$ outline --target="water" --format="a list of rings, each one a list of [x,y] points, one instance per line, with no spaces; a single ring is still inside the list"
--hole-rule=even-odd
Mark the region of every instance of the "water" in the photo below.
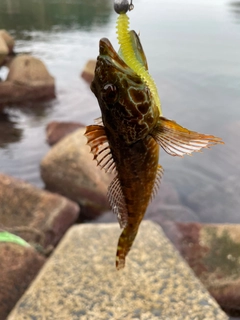
[[[181,0],[145,1],[135,1],[135,9],[130,13],[131,27],[140,32],[143,46],[148,60],[150,72],[154,78],[160,94],[164,115],[193,130],[205,133],[209,133],[222,137],[226,144],[183,159],[177,159],[161,152],[161,163],[165,170],[164,180],[171,182],[180,194],[182,202],[195,210],[199,215],[199,220],[205,222],[240,222],[238,193],[233,195],[234,205],[230,215],[227,197],[218,186],[228,187],[232,180],[240,181],[239,161],[240,115],[240,2],[230,2],[226,0],[198,1]],[[39,174],[39,163],[49,149],[45,141],[45,127],[51,120],[68,121],[78,121],[89,125],[100,113],[96,100],[86,83],[79,77],[86,60],[97,57],[99,38],[108,37],[117,48],[115,29],[116,15],[112,8],[112,1],[54,0],[0,0],[0,28],[5,28],[16,38],[16,52],[28,52],[43,60],[50,72],[56,79],[57,96],[56,100],[43,104],[36,104],[22,108],[6,107],[0,118],[0,170],[5,173],[22,178],[39,187],[44,186]],[[197,203],[196,198],[200,193],[203,197],[207,186],[211,186],[214,191],[209,197],[216,200],[222,211],[221,215],[213,214],[214,207],[204,207],[202,203]],[[2,78],[6,77],[7,69],[2,67],[0,74]]]

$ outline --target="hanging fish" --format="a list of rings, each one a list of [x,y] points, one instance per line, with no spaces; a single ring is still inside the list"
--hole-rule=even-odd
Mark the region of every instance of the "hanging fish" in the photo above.
[[[115,51],[108,39],[104,38],[100,40],[100,51],[97,61],[94,78],[90,88],[98,100],[102,116],[94,125],[87,126],[85,134],[89,145],[98,165],[107,172],[115,172],[115,177],[109,187],[108,192],[108,198],[113,211],[117,215],[120,226],[123,230],[120,236],[117,248],[116,261],[116,266],[118,270],[125,266],[125,259],[133,243],[150,200],[154,197],[158,190],[163,173],[163,169],[159,163],[159,153],[160,145],[169,155],[182,157],[186,154],[190,155],[194,151],[199,151],[203,148],[208,148],[214,145],[223,143],[221,139],[212,135],[207,135],[188,130],[173,121],[163,117],[159,98],[156,86],[148,71],[147,61],[138,35],[133,31],[128,31],[128,16],[121,11],[117,24],[117,32],[120,45],[119,54]]]

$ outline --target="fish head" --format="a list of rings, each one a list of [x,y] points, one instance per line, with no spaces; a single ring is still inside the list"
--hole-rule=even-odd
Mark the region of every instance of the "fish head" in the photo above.
[[[159,115],[159,110],[155,103],[150,90],[145,82],[128,66],[114,49],[108,39],[104,38],[100,40],[100,52],[97,60],[94,77],[91,88],[97,99],[101,110],[103,123],[105,127],[110,134],[117,134],[129,144],[133,143],[147,136],[157,122]]]

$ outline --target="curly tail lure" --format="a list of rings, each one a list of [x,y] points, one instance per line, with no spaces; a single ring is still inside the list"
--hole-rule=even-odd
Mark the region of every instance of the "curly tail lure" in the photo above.
[[[118,17],[116,26],[117,32],[117,36],[123,58],[125,62],[132,70],[136,72],[137,75],[141,77],[142,80],[146,83],[150,90],[152,94],[154,100],[159,109],[160,115],[162,115],[161,105],[156,85],[153,79],[146,68],[140,63],[136,57],[132,44],[131,38],[129,32],[129,18],[125,12],[121,12]]]

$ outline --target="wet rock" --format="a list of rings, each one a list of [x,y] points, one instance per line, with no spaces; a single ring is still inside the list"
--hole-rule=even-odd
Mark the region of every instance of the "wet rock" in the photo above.
[[[61,122],[53,121],[48,124],[46,130],[47,137],[47,141],[50,146],[54,145],[56,143],[64,137],[70,133],[71,133],[80,128],[85,127],[83,124],[74,122]]]
[[[9,52],[9,50],[6,43],[4,39],[0,36],[0,66],[2,65],[5,60],[5,59]]]
[[[155,222],[161,225],[162,225],[162,221],[169,220],[169,221],[184,222],[199,222],[199,219],[195,213],[189,208],[185,206],[181,205],[162,205],[157,209],[153,211],[147,211],[147,213],[145,219],[147,219]]]
[[[240,225],[229,225],[205,224],[189,223],[191,224],[178,223],[176,225],[177,229],[176,233],[178,236],[175,240],[175,244],[183,256],[208,290],[221,306],[231,314],[240,315],[240,230]]]
[[[118,224],[102,225],[82,224],[71,228],[35,280],[9,316],[9,320],[38,319],[42,318],[55,320],[56,319],[126,319],[177,320],[182,319],[187,320],[202,319],[227,320],[227,316],[219,307],[174,249],[162,232],[160,227],[146,220],[141,226],[133,247],[127,258],[125,269],[117,271],[115,267],[115,256],[117,239],[120,231]]]
[[[84,136],[85,128],[82,128],[68,135],[56,144],[48,153],[41,162],[41,175],[46,185],[47,189],[61,194],[79,203],[81,207],[80,219],[92,219],[99,215],[104,211],[109,209],[109,206],[106,195],[108,186],[113,178],[113,175],[107,174],[96,165],[96,161],[93,161],[93,156],[90,152],[90,147],[86,144],[88,139]]]
[[[0,148],[5,148],[8,144],[17,142],[21,140],[23,132],[23,129],[16,126],[16,122],[11,119],[7,113],[0,113]]]
[[[0,31],[0,38],[2,38],[5,42],[7,46],[9,54],[10,53],[14,52],[13,51],[13,50],[15,43],[14,39],[6,30],[2,29]]]
[[[21,103],[27,101],[33,101],[45,99],[51,99],[55,97],[55,88],[54,79],[49,73],[44,64],[39,59],[32,57],[28,55],[19,55],[13,59],[10,65],[9,72],[6,81],[0,83],[0,104],[9,103]]]
[[[0,214],[1,228],[7,230],[20,236],[27,241],[42,245],[41,247],[46,248],[50,245],[56,245],[66,231],[76,220],[78,218],[79,208],[77,204],[61,196],[41,190],[25,182],[3,174],[0,174]]]
[[[0,320],[5,320],[7,316],[25,291],[40,269],[45,262],[46,259],[38,253],[31,247],[25,247],[12,243],[6,243],[0,242],[0,310]]]
[[[81,72],[81,77],[86,81],[89,83],[91,83],[93,79],[96,65],[96,60],[89,60],[84,67],[82,74]]]
[[[187,202],[190,207],[194,209],[194,210],[200,218],[202,222],[219,223],[240,223],[240,217],[239,212],[240,204],[240,200],[239,196],[240,192],[240,176],[237,172],[234,176],[229,176],[226,180],[212,184],[206,185],[205,187],[195,191],[189,194],[187,198]]]

